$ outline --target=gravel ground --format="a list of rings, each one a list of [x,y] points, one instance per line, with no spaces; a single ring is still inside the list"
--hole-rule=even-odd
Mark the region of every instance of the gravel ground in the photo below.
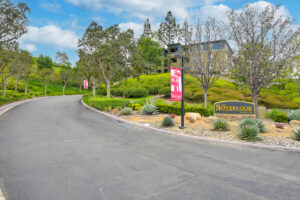
[[[151,116],[135,115],[131,116],[123,117],[124,119],[140,123],[146,125],[162,129],[180,133],[189,135],[198,136],[228,141],[241,141],[237,136],[237,127],[234,122],[230,122],[231,128],[232,126],[232,131],[224,132],[211,131],[211,126],[210,124],[212,120],[206,119],[202,120],[194,122],[196,123],[191,123],[185,120],[186,124],[186,128],[182,130],[178,128],[180,121],[180,117],[178,116],[175,118],[176,126],[169,128],[163,128],[160,123],[165,115],[161,114],[159,115]],[[251,142],[251,143],[271,145],[274,145],[286,147],[300,147],[300,141],[293,140],[287,132],[288,131],[290,132],[291,128],[286,126],[286,132],[279,129],[277,133],[283,132],[284,133],[273,136],[274,133],[264,133],[260,134],[261,141],[255,142]],[[277,129],[272,128],[272,122],[268,122],[268,120],[265,121],[269,130],[271,129],[273,131]],[[247,142],[246,140],[242,142]]]

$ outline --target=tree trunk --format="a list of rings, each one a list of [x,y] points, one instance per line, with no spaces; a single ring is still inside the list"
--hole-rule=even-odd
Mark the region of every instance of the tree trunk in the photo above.
[[[93,84],[93,95],[95,98],[96,94],[96,86],[97,85]]]
[[[110,86],[110,80],[106,80],[107,86],[107,98],[110,98],[111,94],[110,93],[110,88],[111,84]]]
[[[204,107],[207,108],[207,91],[209,90],[205,89],[204,90]]]
[[[45,97],[47,94],[47,90],[48,84],[45,83],[45,87],[44,91]]]
[[[82,91],[82,86],[81,83],[79,88],[80,94]]]
[[[18,78],[16,76],[16,80],[15,91],[19,90],[18,89]]]
[[[29,83],[25,82],[25,94],[27,94],[27,93],[28,87],[27,89],[28,84]]]
[[[13,80],[13,76],[10,76],[10,85],[12,85]]]
[[[258,104],[257,95],[253,95],[255,96],[252,96],[252,100],[254,104],[254,109],[255,113],[254,111],[256,118],[258,118]]]
[[[65,95],[66,82],[63,87],[63,95]]]
[[[5,97],[6,93],[6,85],[7,84],[3,83],[2,88],[3,91],[2,92],[3,97]]]

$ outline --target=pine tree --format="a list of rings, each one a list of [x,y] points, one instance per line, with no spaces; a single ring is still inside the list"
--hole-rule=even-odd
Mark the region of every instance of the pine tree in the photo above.
[[[166,21],[161,23],[159,28],[158,33],[159,40],[162,46],[167,47],[171,44],[174,43],[178,36],[179,31],[180,27],[176,22],[176,20],[175,16],[173,16],[171,11],[169,11],[166,16],[165,20]],[[170,56],[168,53],[168,60],[167,58],[168,66],[169,68],[170,66]]]
[[[152,34],[151,25],[148,18],[147,18],[144,24],[144,29],[142,37],[147,38],[151,38]]]

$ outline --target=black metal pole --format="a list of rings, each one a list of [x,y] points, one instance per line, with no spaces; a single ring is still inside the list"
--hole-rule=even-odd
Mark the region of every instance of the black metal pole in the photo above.
[[[182,58],[182,70],[181,74],[182,78],[182,93],[181,108],[181,126],[178,128],[183,129],[184,129],[184,117],[185,113],[184,108],[184,77],[185,79],[184,74],[184,56],[180,57]]]

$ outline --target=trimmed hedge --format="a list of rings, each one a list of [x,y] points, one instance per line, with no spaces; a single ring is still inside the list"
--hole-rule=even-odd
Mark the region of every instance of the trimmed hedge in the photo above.
[[[165,104],[156,104],[156,105],[158,109],[161,113],[175,114],[180,115],[181,113],[181,106]],[[208,109],[198,106],[185,106],[185,112],[194,112],[198,113],[202,116],[208,117],[209,116],[209,112]]]
[[[164,95],[166,96],[164,97],[170,97],[171,95],[171,88],[169,87],[164,87],[159,90],[159,94]]]
[[[122,99],[110,99],[106,98],[100,99],[100,98],[98,99],[86,99],[85,103],[86,102],[89,105],[97,109],[103,111],[118,108],[122,108],[124,104],[124,100]],[[129,101],[127,100],[125,100],[125,106],[127,107],[129,103]]]

